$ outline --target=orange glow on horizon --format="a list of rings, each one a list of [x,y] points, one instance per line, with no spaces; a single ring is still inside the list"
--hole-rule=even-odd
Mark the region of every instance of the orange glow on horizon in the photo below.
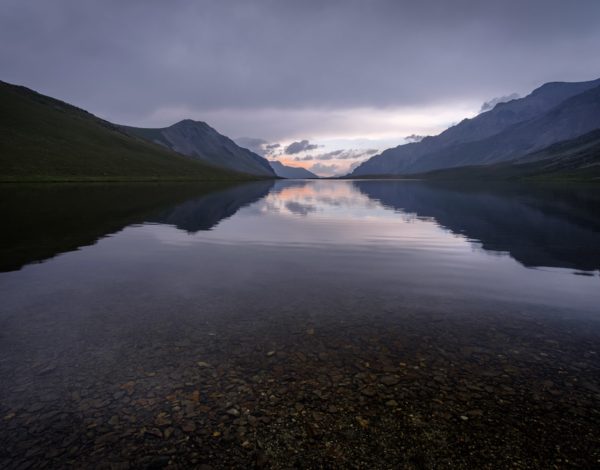
[[[284,156],[285,157],[278,160],[283,164],[287,166],[299,168],[309,169],[309,168],[312,164],[313,163],[308,161],[302,162],[288,158]]]

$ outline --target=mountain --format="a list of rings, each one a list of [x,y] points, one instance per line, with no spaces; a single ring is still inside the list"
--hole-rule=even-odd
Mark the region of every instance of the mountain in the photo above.
[[[514,164],[521,164],[533,162],[539,162],[546,165],[552,163],[565,162],[572,166],[576,165],[579,167],[591,166],[600,164],[600,128],[599,128],[576,138],[559,142],[551,145],[542,150],[527,155],[511,162]]]
[[[20,86],[0,82],[0,181],[18,181],[153,180],[220,180],[249,179],[248,176],[207,165],[162,147],[128,135],[117,126],[99,118],[79,108]]]
[[[510,161],[498,164],[469,166],[437,170],[420,175],[424,178],[449,180],[454,179],[470,180],[481,179],[489,180],[534,178],[539,179],[600,179],[600,128],[576,138],[559,142],[551,145],[541,150]]]
[[[283,165],[281,162],[277,161],[270,160],[269,162],[271,166],[275,172],[277,176],[284,178],[295,179],[311,179],[318,178],[318,176],[310,171],[303,168]]]
[[[571,83],[559,82],[547,83],[523,98],[497,104],[494,108],[471,119],[467,119],[436,136],[427,137],[420,142],[402,145],[385,151],[363,163],[353,171],[352,176],[420,173],[437,169],[469,165],[488,164],[509,160],[543,148],[557,141],[573,138],[600,127],[600,79],[592,81]]]
[[[121,126],[124,131],[130,134],[155,143],[213,166],[257,176],[274,177],[274,172],[266,159],[247,149],[239,146],[232,140],[221,134],[204,122],[185,119],[169,127],[156,129]]]

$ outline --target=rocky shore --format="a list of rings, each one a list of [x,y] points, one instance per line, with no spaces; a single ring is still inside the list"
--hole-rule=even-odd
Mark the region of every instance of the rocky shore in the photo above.
[[[2,360],[3,391],[0,412],[0,464],[1,468],[204,468],[590,468],[600,464],[600,333],[595,322],[573,324],[562,318],[540,320],[526,315],[446,315],[431,313],[380,313],[367,320],[362,316],[308,318],[304,316],[237,318],[234,323],[227,315],[204,325],[163,324],[161,336],[151,332],[108,352],[99,345],[90,345],[83,356],[65,354],[27,363],[30,374],[7,369],[12,365],[10,355]]]

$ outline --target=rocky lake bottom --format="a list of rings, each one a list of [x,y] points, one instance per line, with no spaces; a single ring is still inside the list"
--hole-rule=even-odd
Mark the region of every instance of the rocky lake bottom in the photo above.
[[[37,236],[46,226],[40,217],[28,233],[31,212],[21,228],[18,246],[0,279],[0,467],[12,469],[55,468],[198,468],[202,469],[239,468],[592,468],[600,466],[600,295],[596,248],[588,243],[597,239],[596,219],[580,212],[576,221],[534,204],[532,195],[508,197],[487,191],[469,198],[484,197],[487,208],[508,199],[513,216],[530,209],[537,218],[535,224],[551,241],[485,221],[475,207],[461,207],[461,225],[433,209],[445,206],[451,194],[423,193],[395,182],[379,182],[378,188],[394,191],[401,207],[436,196],[439,206],[430,202],[432,213],[396,208],[349,182],[288,182],[269,187],[262,195],[255,185],[233,195],[229,189],[142,211],[138,221],[129,219],[96,240],[79,239],[65,220],[71,238],[46,232],[43,244]],[[488,222],[495,230],[493,240],[475,229],[474,220]],[[19,261],[27,257],[27,238],[37,248],[28,263]],[[77,236],[89,237],[105,230],[89,226]],[[557,242],[563,232],[571,235],[564,247]],[[40,246],[49,253],[41,263]],[[215,216],[218,200],[224,208]]]

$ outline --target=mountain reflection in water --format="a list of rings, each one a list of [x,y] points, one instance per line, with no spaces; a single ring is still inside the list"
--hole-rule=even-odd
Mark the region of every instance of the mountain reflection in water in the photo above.
[[[300,216],[319,216],[335,207],[346,207],[349,211],[347,218],[357,214],[357,225],[363,225],[365,209],[381,206],[392,211],[385,216],[412,217],[434,220],[436,224],[470,240],[486,251],[507,253],[524,266],[570,268],[582,274],[600,270],[600,191],[591,187],[527,185],[466,186],[436,185],[418,182],[360,180],[351,182],[331,181],[265,181],[234,185],[203,184],[73,185],[52,185],[0,188],[0,209],[5,225],[2,235],[0,271],[10,271],[95,242],[130,225],[148,222],[171,225],[190,233],[213,229],[222,220],[235,215],[239,209],[266,198],[261,205],[262,212],[287,212]]]

